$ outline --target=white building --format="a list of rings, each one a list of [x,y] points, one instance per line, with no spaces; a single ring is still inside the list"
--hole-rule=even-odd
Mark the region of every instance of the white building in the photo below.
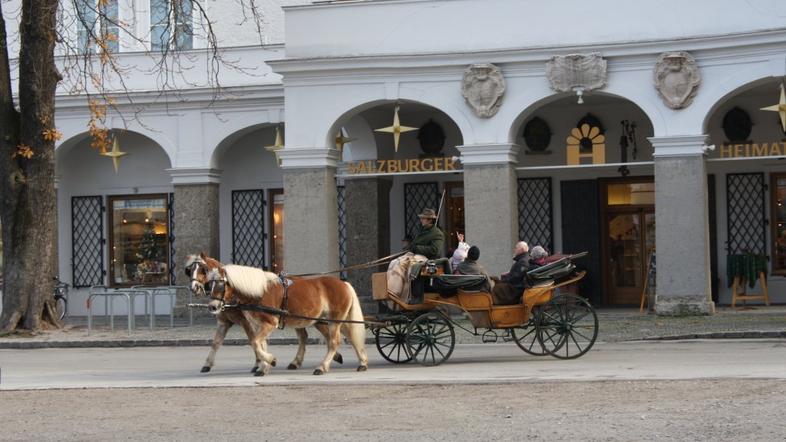
[[[664,314],[712,312],[714,303],[731,303],[726,257],[749,252],[766,255],[770,302],[786,303],[786,167],[786,136],[777,113],[760,109],[777,103],[786,72],[786,3],[774,0],[714,0],[635,2],[617,0],[544,2],[512,0],[381,0],[328,2],[282,1],[265,3],[268,25],[261,36],[223,1],[204,1],[226,53],[254,70],[228,71],[221,77],[226,92],[217,99],[204,74],[207,61],[199,35],[190,40],[193,69],[187,71],[181,93],[161,101],[156,74],[135,74],[126,79],[134,104],[119,103],[125,113],[143,108],[138,122],[111,115],[124,156],[118,173],[89,146],[87,98],[60,93],[56,124],[65,135],[57,147],[60,277],[78,286],[168,282],[187,254],[203,250],[227,262],[247,263],[294,273],[333,270],[343,263],[360,263],[395,252],[421,208],[438,206],[442,189],[448,190],[440,224],[447,232],[465,231],[469,242],[481,248],[481,260],[493,274],[508,270],[511,245],[519,238],[564,253],[591,251],[583,265],[591,271],[580,291],[598,305],[638,305],[654,247],[658,258],[656,310]],[[504,92],[493,116],[480,116],[461,92],[465,74],[475,64],[494,64],[505,82]],[[119,1],[119,12],[149,45],[154,0]],[[482,105],[493,101],[499,86],[469,74],[469,96]],[[140,43],[119,38],[119,59],[140,69],[152,62],[138,52]],[[396,106],[401,123],[421,130],[402,134],[397,150],[390,134],[373,131],[391,125]],[[583,146],[572,148],[588,157],[573,159],[567,138],[586,123]],[[262,147],[274,144],[277,129],[285,139],[280,168],[274,155]],[[367,275],[350,275],[362,297],[370,291]],[[575,87],[563,93],[553,87],[560,81],[584,87],[580,105]],[[338,134],[354,139],[339,153],[335,141]],[[573,54],[582,55],[560,65],[558,58]]]

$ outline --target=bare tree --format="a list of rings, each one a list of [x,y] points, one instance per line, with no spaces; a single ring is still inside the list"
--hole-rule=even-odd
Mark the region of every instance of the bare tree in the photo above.
[[[115,112],[128,119],[139,118],[138,111],[121,113],[116,102],[134,103],[125,81],[131,74],[154,75],[159,93],[171,99],[178,97],[178,90],[189,86],[183,71],[193,68],[197,52],[178,50],[184,36],[199,36],[204,41],[205,77],[216,98],[222,93],[219,74],[221,69],[244,69],[236,60],[227,60],[221,49],[203,0],[169,0],[157,3],[161,20],[155,36],[138,36],[133,26],[118,17],[116,0],[22,0],[19,19],[19,53],[16,59],[9,57],[9,36],[6,29],[6,13],[0,0],[0,155],[0,219],[4,270],[3,311],[0,317],[0,335],[22,329],[33,331],[62,326],[55,314],[52,278],[55,274],[57,215],[54,181],[54,145],[61,136],[55,126],[55,98],[58,84],[65,79],[63,86],[71,93],[83,95],[88,101],[92,117],[85,123],[93,139],[91,145],[101,154],[111,141],[111,134],[103,124],[109,112]],[[137,66],[123,64],[115,52],[121,35],[125,41],[135,41],[154,62],[142,73]],[[262,19],[256,0],[235,0],[234,7],[240,8],[242,20],[253,20],[261,41]],[[18,79],[18,94],[14,94],[13,83],[14,65]],[[74,28],[79,29],[75,39]]]

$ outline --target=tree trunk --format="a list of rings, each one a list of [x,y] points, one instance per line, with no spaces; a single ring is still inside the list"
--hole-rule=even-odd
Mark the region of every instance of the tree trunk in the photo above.
[[[55,90],[60,77],[54,62],[55,35],[58,0],[23,0],[20,26],[21,46],[19,57],[19,112],[14,110],[10,79],[5,23],[2,21],[2,53],[0,63],[0,121],[3,130],[0,146],[0,173],[2,197],[0,204],[0,218],[2,222],[4,265],[3,313],[0,319],[0,334],[22,328],[34,331],[51,326],[61,326],[53,310],[53,287],[55,243],[57,220],[54,181],[54,139],[45,137],[45,130],[54,129]],[[19,155],[11,159],[20,146],[28,146],[34,155],[29,158]]]

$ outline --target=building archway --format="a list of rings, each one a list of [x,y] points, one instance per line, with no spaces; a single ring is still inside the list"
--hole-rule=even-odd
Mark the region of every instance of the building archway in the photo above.
[[[277,133],[283,141],[285,134],[283,125],[264,123],[245,128],[230,135],[219,143],[213,153],[211,164],[222,172],[219,187],[219,224],[220,252],[222,261],[279,271],[283,270],[283,176],[275,154],[264,147],[275,145]]]
[[[761,110],[779,102],[782,77],[766,77],[751,81],[726,94],[709,108],[710,112],[704,118],[704,130],[715,149],[707,153],[707,169],[715,184],[716,194],[711,211],[718,222],[710,226],[714,234],[711,238],[712,246],[714,299],[721,304],[732,304],[733,294],[729,286],[734,282],[728,280],[727,263],[730,255],[756,254],[768,258],[760,263],[766,275],[770,302],[782,302],[786,299],[781,294],[786,286],[786,213],[783,209],[786,204],[786,138],[778,113]],[[762,293],[762,284],[758,283],[749,293]]]
[[[654,248],[654,187],[653,148],[647,138],[654,135],[653,125],[647,114],[635,103],[623,97],[602,92],[594,92],[584,97],[584,104],[578,104],[575,94],[558,94],[547,97],[531,105],[519,114],[510,130],[510,139],[519,146],[517,174],[518,180],[518,223],[520,239],[562,253],[591,252],[580,264],[589,272],[582,282],[581,293],[597,304],[630,305],[638,303],[647,275],[647,263]]]
[[[63,214],[58,221],[58,241],[60,278],[75,286],[72,297],[73,314],[85,314],[84,305],[79,299],[86,296],[86,291],[79,288],[94,285],[127,286],[137,284],[168,284],[173,281],[173,215],[171,208],[173,188],[168,170],[171,166],[169,157],[163,147],[146,136],[133,131],[113,130],[121,151],[126,152],[126,156],[120,157],[117,172],[111,158],[99,155],[98,151],[90,146],[91,139],[87,133],[79,134],[61,143],[55,153],[58,213]],[[169,307],[163,301],[158,311],[163,312]]]

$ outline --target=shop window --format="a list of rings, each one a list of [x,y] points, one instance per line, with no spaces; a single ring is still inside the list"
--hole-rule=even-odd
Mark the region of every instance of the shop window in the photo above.
[[[775,174],[771,176],[772,184],[771,186],[773,199],[771,206],[772,206],[773,234],[772,233],[773,245],[772,274],[786,275],[786,174]]]
[[[168,215],[167,194],[155,195],[114,196],[109,198],[110,255],[110,281],[112,285],[132,285],[145,284],[164,285],[168,284],[169,255]]]

